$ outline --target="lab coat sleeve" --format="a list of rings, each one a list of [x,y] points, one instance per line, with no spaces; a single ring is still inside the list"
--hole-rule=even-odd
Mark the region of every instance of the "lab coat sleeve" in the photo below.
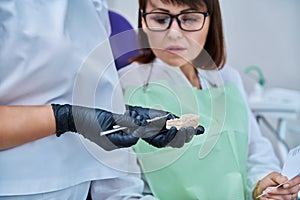
[[[274,171],[280,172],[280,163],[275,153],[272,145],[269,139],[263,136],[261,132],[257,122],[253,114],[250,109],[247,98],[247,95],[243,85],[242,79],[237,71],[229,68],[230,69],[226,73],[231,81],[235,82],[241,92],[247,107],[248,112],[249,124],[248,148],[247,169],[247,177],[246,181],[247,199],[252,199],[252,192],[254,188],[258,181],[268,174]],[[228,79],[224,81],[229,81]]]
[[[252,194],[254,188],[258,181],[268,174],[274,171],[280,172],[281,171],[280,167],[280,163],[278,159],[275,154],[274,150],[270,141],[262,135],[258,125],[252,113],[249,113],[249,121],[250,125],[249,130],[249,144],[248,157],[247,166],[248,170],[247,179],[247,188],[248,194]]]

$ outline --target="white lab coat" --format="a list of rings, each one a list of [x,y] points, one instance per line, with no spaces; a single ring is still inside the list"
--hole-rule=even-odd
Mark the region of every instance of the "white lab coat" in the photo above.
[[[55,0],[47,1],[25,0],[0,0],[0,105],[36,105],[56,103],[65,103],[96,107],[118,112],[124,112],[123,96],[121,88],[117,87],[118,77],[107,38],[109,34],[109,24],[105,0]],[[138,173],[131,174],[139,171],[136,161],[135,154],[131,153],[131,149],[116,150],[112,152],[106,152],[96,145],[75,133],[65,133],[59,138],[54,135],[7,150],[0,151],[0,196],[7,195],[28,195],[55,191],[93,180],[99,180],[93,191],[97,192],[97,185],[105,186],[105,191],[98,190],[98,198],[113,196],[117,198],[134,196],[138,198],[143,186]]]
[[[251,194],[257,181],[272,171],[280,171],[280,164],[273,150],[270,142],[262,136],[260,130],[248,106],[249,120],[250,118],[249,127],[249,152],[247,166],[247,181],[248,199],[252,199]],[[149,79],[149,83],[161,80],[165,80],[173,85],[192,87],[192,85],[178,67],[170,66],[158,59],[156,59],[153,63],[141,65],[137,63],[133,63],[126,67],[119,70],[120,79],[123,90],[128,86],[143,86]],[[239,73],[234,69],[227,65],[220,71],[212,70],[214,71],[209,71],[198,69],[198,75],[203,89],[218,86],[222,86],[224,83],[231,82],[235,83],[241,92],[246,102],[247,101],[246,94]],[[150,70],[152,65],[152,71]]]

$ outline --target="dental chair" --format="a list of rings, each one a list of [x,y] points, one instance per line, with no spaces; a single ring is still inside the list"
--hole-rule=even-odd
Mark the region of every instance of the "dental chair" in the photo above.
[[[110,42],[113,54],[115,60],[115,64],[117,69],[118,70],[125,66],[129,64],[129,59],[134,57],[138,55],[139,51],[139,47],[137,35],[136,31],[133,28],[126,18],[119,14],[111,10],[109,10],[109,16],[111,28]]]

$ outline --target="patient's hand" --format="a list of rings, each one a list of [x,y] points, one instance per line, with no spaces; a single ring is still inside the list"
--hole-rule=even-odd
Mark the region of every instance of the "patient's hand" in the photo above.
[[[298,198],[298,193],[300,189],[300,176],[298,176],[289,181],[287,177],[277,172],[272,172],[259,181],[254,191],[253,192],[253,199],[254,199],[261,194],[270,190],[276,186],[282,183],[284,183],[283,185],[275,189],[259,198],[259,200],[273,199],[284,200],[297,200]]]

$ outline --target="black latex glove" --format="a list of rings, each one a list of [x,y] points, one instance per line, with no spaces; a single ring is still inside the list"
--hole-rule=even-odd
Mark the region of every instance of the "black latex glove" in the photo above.
[[[166,125],[166,121],[170,119],[178,118],[177,116],[169,112],[164,111],[155,109],[152,109],[135,106],[126,106],[129,111],[131,116],[136,120],[135,123],[143,127],[132,132],[133,135],[140,138],[148,138],[158,134],[160,134],[160,132]],[[161,117],[164,116],[166,117],[151,122],[147,122],[148,120],[153,119],[157,117]]]
[[[128,147],[130,147],[136,144],[139,139],[139,138],[129,134],[122,131],[117,131],[119,132],[110,133],[112,134],[107,134],[106,137],[109,138],[110,141],[119,148]]]
[[[141,122],[142,128],[138,129],[139,132],[136,135],[136,131],[132,133],[150,144],[156,147],[160,148],[168,146],[179,148],[185,144],[191,141],[194,135],[199,135],[204,133],[204,127],[200,125],[196,128],[192,127],[182,128],[178,130],[174,127],[169,128],[171,129],[166,129],[166,121],[171,119],[178,118],[177,116],[171,113],[160,110],[143,108],[139,107],[127,106],[132,116],[137,116],[142,117],[142,120],[138,119],[136,123]],[[164,116],[167,115],[167,117],[159,120],[147,123],[147,119],[152,119],[156,117]]]
[[[135,144],[139,138],[145,138],[148,143],[154,146],[159,147],[169,146],[176,147],[181,147],[186,142],[190,141],[192,137],[200,131],[192,128],[188,129],[183,129],[177,130],[173,128],[169,130],[165,129],[166,120],[177,118],[175,115],[164,111],[139,107],[133,106],[127,106],[127,111],[123,114],[115,114],[101,109],[97,109],[78,106],[52,104],[53,109],[56,122],[56,133],[58,137],[66,131],[76,132],[93,142],[94,142],[106,150],[111,150],[123,147],[129,147]],[[128,127],[125,130],[102,136],[100,136],[100,132],[113,129],[116,124],[122,127]],[[151,122],[147,122],[147,120],[157,117],[161,117],[162,115],[167,117]]]
[[[116,114],[100,109],[89,108],[85,107],[77,106],[72,106],[67,104],[63,105],[56,104],[52,104],[53,109],[56,122],[56,135],[59,136],[67,131],[76,132],[84,136],[84,137],[97,144],[101,147],[106,150],[111,150],[122,147],[129,147],[133,145],[138,141],[138,137],[133,136],[133,132],[137,133],[138,125],[142,124],[143,118],[137,114],[133,117],[130,116],[130,112],[126,111],[124,115]],[[100,132],[113,129],[113,125],[118,125],[127,127],[129,128],[123,131],[127,132],[119,131],[108,135],[100,136]]]
[[[126,130],[106,135],[113,143],[119,147],[124,146],[124,139],[126,145],[131,146],[137,142],[139,138],[147,138],[151,137],[155,138],[151,144],[157,147],[163,147],[167,145],[157,145],[157,143],[164,144],[168,144],[176,136],[177,130],[169,132],[167,131],[161,131],[166,124],[166,120],[173,119],[178,117],[168,112],[160,110],[145,108],[137,106],[130,106],[126,105],[126,111],[124,115],[130,116],[133,121],[134,121],[134,125],[130,127],[126,124],[128,120],[120,120],[120,118],[116,119],[118,125],[124,127],[129,127]],[[152,119],[156,117],[160,117],[165,115],[166,117],[156,121],[148,122],[146,120]],[[136,125],[139,126],[137,129]]]
[[[159,148],[167,146],[178,148],[182,147],[185,143],[187,143],[191,141],[194,135],[199,135],[204,133],[204,127],[200,125],[195,129],[194,127],[181,128],[177,131],[176,127],[171,127],[169,130],[165,128],[162,129],[159,134],[147,138],[143,138],[145,141],[154,146]]]

